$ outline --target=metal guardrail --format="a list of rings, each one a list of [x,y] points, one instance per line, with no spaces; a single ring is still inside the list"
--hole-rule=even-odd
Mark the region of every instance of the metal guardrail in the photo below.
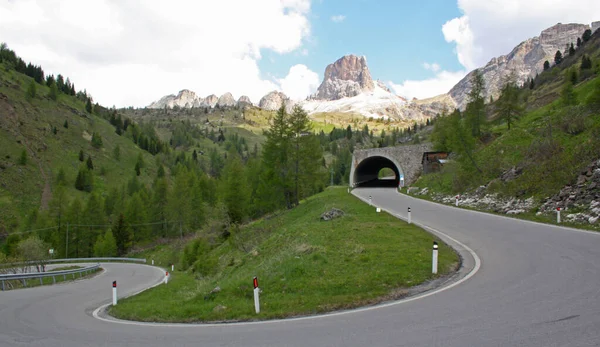
[[[0,274],[1,288],[3,292],[5,289],[5,281],[16,280],[20,280],[25,288],[27,285],[27,280],[30,279],[39,278],[40,285],[43,285],[43,278],[48,277],[53,277],[53,283],[56,283],[56,276],[63,276],[63,280],[66,280],[66,275],[72,275],[72,278],[75,279],[75,275],[79,273],[80,277],[83,277],[83,273],[87,274],[100,268],[100,263],[94,265],[77,269],[56,271],[40,272],[31,273],[11,274]]]
[[[94,258],[76,258],[54,259],[45,261],[46,264],[59,263],[95,262],[127,262],[142,263],[146,263],[146,259],[136,258],[131,258],[109,257],[98,257]]]
[[[127,262],[142,263],[146,263],[146,259],[138,258],[107,257],[96,257],[94,258],[74,258],[54,259],[31,261],[15,263],[9,263],[0,265],[0,267],[23,265],[53,264],[54,263],[73,263],[96,262]]]
[[[39,278],[41,286],[43,283],[43,277],[53,277],[53,283],[56,283],[56,276],[62,276],[65,281],[67,275],[72,275],[73,279],[75,278],[75,274],[79,274],[81,278],[84,271],[86,274],[89,272],[100,268],[100,263],[92,266],[72,270],[54,271],[29,273],[11,274],[0,274],[1,290],[5,291],[5,281],[14,280],[21,280],[24,286],[26,287],[27,279]],[[8,265],[36,265],[43,263],[44,265],[56,263],[72,263],[95,262],[123,262],[146,263],[146,259],[134,258],[104,257],[97,257],[95,258],[74,258],[56,259],[44,260],[43,262],[37,261],[31,261],[19,263],[5,264]]]

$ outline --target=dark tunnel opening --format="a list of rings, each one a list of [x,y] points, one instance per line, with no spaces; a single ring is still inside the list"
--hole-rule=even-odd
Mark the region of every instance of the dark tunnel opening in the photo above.
[[[375,156],[367,158],[360,162],[354,171],[354,187],[398,187],[400,183],[401,171],[391,160],[384,157]],[[385,168],[389,168],[394,172],[395,178],[379,178],[379,172]]]

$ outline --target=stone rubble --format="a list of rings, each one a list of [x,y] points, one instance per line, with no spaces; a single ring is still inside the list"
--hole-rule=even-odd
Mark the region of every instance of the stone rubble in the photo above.
[[[333,208],[329,211],[325,212],[321,215],[320,219],[326,221],[330,221],[330,220],[344,216],[345,213],[341,210],[336,208]]]
[[[459,206],[490,211],[503,214],[514,215],[533,211],[537,211],[536,215],[547,214],[556,214],[557,208],[561,208],[563,219],[567,222],[596,225],[600,219],[600,160],[596,160],[585,169],[577,177],[576,184],[563,187],[557,194],[544,200],[541,205],[537,205],[533,197],[522,199],[511,197],[504,198],[497,195],[486,193],[486,186],[481,186],[472,193],[467,193],[460,195]],[[429,188],[421,188],[411,187],[408,191],[413,195],[430,195],[434,201],[454,206],[456,197],[436,193],[430,194]],[[512,168],[501,175],[501,181],[510,181],[521,173],[521,168]]]

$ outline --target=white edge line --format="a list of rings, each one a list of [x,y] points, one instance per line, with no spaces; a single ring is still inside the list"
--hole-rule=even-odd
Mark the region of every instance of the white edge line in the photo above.
[[[374,310],[398,305],[425,298],[450,289],[463,283],[475,275],[481,267],[481,261],[477,254],[470,248],[466,245],[444,233],[433,228],[418,224],[413,223],[436,234],[440,235],[454,242],[468,251],[475,261],[475,265],[469,273],[459,280],[450,284],[428,292],[408,298],[373,306],[319,315],[283,319],[248,322],[222,323],[166,323],[144,322],[122,320],[114,318],[109,319],[99,316],[99,312],[108,307],[111,303],[106,304],[99,307],[93,312],[93,317],[106,322],[140,326],[161,327],[219,327],[240,326],[283,323],[326,318]],[[127,296],[132,296],[162,284],[162,281],[152,286]],[[398,218],[404,220],[400,215],[385,211]],[[360,196],[358,198],[364,201]]]

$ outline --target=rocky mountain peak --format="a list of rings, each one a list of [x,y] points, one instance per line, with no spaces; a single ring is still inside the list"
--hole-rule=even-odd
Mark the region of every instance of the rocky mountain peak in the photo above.
[[[170,108],[177,107],[187,107],[189,108],[193,106],[195,102],[198,98],[194,92],[186,89],[183,89],[176,95],[171,94],[163,97],[159,100],[152,103],[147,107],[152,108],[162,108],[166,107]]]
[[[244,95],[240,97],[237,102],[237,106],[241,108],[251,106],[253,105],[249,97],[245,95]]]
[[[219,100],[219,99],[215,94],[211,94],[205,98],[201,105],[203,107],[209,107],[213,108],[215,107]]]
[[[236,105],[236,101],[231,93],[228,92],[219,97],[219,98],[216,104],[217,106],[222,107],[232,107]]]
[[[354,55],[346,55],[326,67],[324,79],[312,99],[323,100],[337,100],[346,97],[353,97],[365,91],[374,91],[375,85],[372,79],[364,56],[359,57]]]
[[[540,35],[526,40],[517,45],[509,54],[493,58],[483,67],[479,69],[482,73],[485,81],[485,99],[488,100],[490,96],[496,99],[500,94],[500,90],[508,77],[513,74],[517,84],[523,84],[530,78],[543,71],[543,65],[546,60],[553,63],[556,50],[563,52],[569,43],[575,43],[585,30],[590,29],[590,25],[578,24],[563,24],[559,23],[542,31]],[[468,101],[467,96],[471,89],[471,80],[474,73],[473,70],[451,89],[449,93],[459,109],[464,109]]]
[[[287,112],[291,112],[294,104],[284,93],[277,91],[272,91],[266,95],[261,99],[259,103],[259,107],[266,110],[278,110],[284,102],[285,103]]]

